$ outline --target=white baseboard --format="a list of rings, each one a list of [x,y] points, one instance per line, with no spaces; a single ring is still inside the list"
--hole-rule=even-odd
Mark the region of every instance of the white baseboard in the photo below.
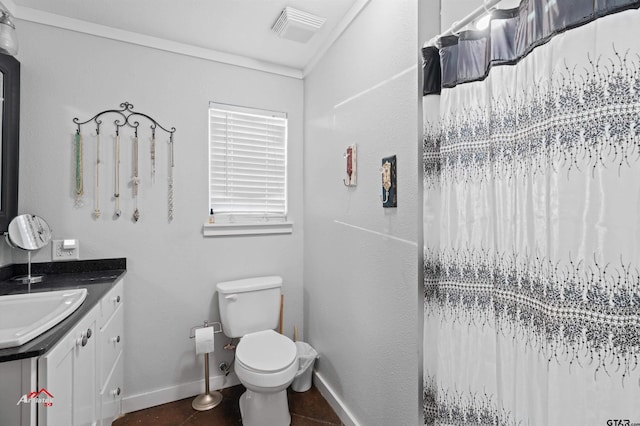
[[[123,413],[128,413],[171,402],[197,395],[204,392],[204,379],[201,380],[153,390],[138,394],[124,397],[122,403],[122,409]],[[231,373],[227,376],[214,376],[210,377],[210,390],[217,390],[241,384],[235,373]]]
[[[316,387],[338,416],[343,423],[347,426],[360,426],[356,419],[340,398],[326,382],[322,375],[315,371],[314,372],[314,383]]]

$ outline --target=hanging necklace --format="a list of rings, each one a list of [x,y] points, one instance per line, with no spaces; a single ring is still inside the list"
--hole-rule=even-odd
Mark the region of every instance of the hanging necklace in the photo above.
[[[140,180],[139,177],[139,150],[137,128],[136,126],[134,139],[133,144],[134,144],[133,157],[134,155],[133,163],[133,176],[132,183],[135,209],[133,215],[133,219],[136,223],[140,218],[140,213],[138,207],[138,196]]]
[[[169,159],[169,166],[168,189],[168,217],[169,221],[172,221],[174,216],[174,154],[173,133],[171,133],[170,138],[169,144],[170,148]]]
[[[96,132],[96,156],[95,179],[95,203],[94,216],[97,220],[101,214],[100,208],[99,171],[101,161],[100,156],[100,134],[99,123]]]
[[[83,181],[83,148],[82,137],[79,128],[75,136],[75,186],[74,190],[75,194],[75,200],[76,206],[82,206],[82,198],[84,194]]]
[[[150,152],[151,156],[151,175],[152,183],[155,183],[156,161],[156,146],[155,131],[155,127],[152,126],[152,135]]]
[[[120,217],[122,213],[120,209],[120,142],[119,127],[116,121],[116,128],[115,151],[114,172],[115,178],[114,193],[115,205],[116,209],[115,210],[114,215],[116,219]]]

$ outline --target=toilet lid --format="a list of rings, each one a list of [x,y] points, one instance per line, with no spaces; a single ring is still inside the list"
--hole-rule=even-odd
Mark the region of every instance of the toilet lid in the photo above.
[[[268,372],[279,371],[289,366],[295,361],[297,354],[297,350],[293,341],[286,337],[272,330],[268,330],[248,334],[242,337],[236,349],[236,359],[249,368],[259,371]]]

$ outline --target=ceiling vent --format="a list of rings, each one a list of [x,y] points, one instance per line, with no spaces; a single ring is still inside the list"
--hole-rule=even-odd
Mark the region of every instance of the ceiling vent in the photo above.
[[[277,33],[280,37],[305,44],[317,31],[324,23],[326,19],[287,6],[282,12],[273,26],[272,30]]]

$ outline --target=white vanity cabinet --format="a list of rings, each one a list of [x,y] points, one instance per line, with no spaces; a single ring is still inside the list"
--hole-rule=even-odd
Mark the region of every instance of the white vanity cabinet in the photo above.
[[[123,371],[122,367],[123,327],[123,280],[120,280],[83,319],[50,350],[38,359],[38,390],[45,389],[53,395],[53,405],[49,406],[38,404],[38,426],[65,426],[110,425],[121,412]]]

